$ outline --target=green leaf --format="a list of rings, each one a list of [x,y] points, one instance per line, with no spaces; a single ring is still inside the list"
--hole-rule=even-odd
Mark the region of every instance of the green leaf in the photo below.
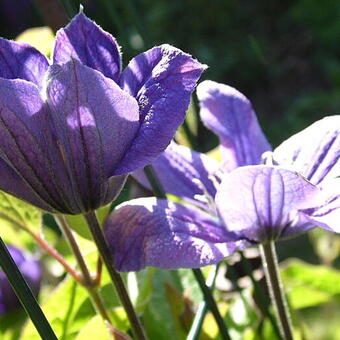
[[[254,306],[251,305],[252,297],[252,293],[251,289],[244,289],[232,302],[225,317],[225,321],[228,326],[229,331],[232,339],[239,340],[243,339],[244,333],[249,329],[254,329],[258,322],[258,318],[255,311]]]
[[[17,35],[16,41],[21,42],[27,43],[34,47],[47,56],[50,56],[51,54],[54,42],[54,34],[50,27],[37,27],[28,29],[23,32],[18,36]]]
[[[67,221],[70,227],[77,233],[84,238],[88,240],[92,240],[92,237],[86,222],[85,218],[81,215],[65,215]],[[96,213],[101,226],[109,213],[110,209],[110,205],[106,205],[106,206],[100,208],[96,210]]]
[[[30,229],[36,232],[42,227],[42,212],[37,208],[23,201],[1,191],[0,192],[0,213],[1,235],[5,242],[22,248],[33,250],[35,243],[29,234],[20,230],[24,229]]]
[[[103,321],[102,319],[98,314],[88,321],[78,334],[75,339],[78,340],[88,340],[92,339],[101,340],[109,340],[113,339],[109,336],[108,330],[104,327],[103,326]]]
[[[169,271],[152,268],[153,273],[151,282],[152,288],[152,296],[148,302],[143,315],[143,319],[147,334],[149,335],[150,339],[183,339],[183,335],[179,333],[176,327],[176,321],[172,313],[171,307],[168,301],[163,298],[166,296],[166,285],[170,285],[182,291],[182,288],[176,271]]]
[[[46,302],[42,304],[42,308],[52,327],[60,340],[70,340],[74,339],[77,333],[82,327],[84,323],[91,319],[95,314],[88,297],[86,290],[75,282],[72,278],[67,277],[50,295],[50,297]],[[31,321],[27,323],[22,336],[22,339],[29,340],[40,340]]]
[[[36,229],[41,227],[42,219],[42,214],[40,210],[29,204],[15,197],[0,191],[0,218],[1,222],[9,223],[9,224],[17,226],[21,225],[29,228],[30,229]]]
[[[321,265],[312,265],[296,259],[289,261],[281,271],[282,278],[285,285],[285,288],[289,296],[289,299],[294,308],[303,308],[320,304],[326,302],[335,296],[340,294],[340,271],[332,268]]]
[[[5,340],[17,340],[21,331],[21,329],[23,325],[27,318],[27,315],[22,308],[18,310],[11,313],[0,316],[0,339]]]

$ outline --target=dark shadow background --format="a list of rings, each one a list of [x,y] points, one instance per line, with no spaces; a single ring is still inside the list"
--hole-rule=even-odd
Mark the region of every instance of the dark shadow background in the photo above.
[[[131,57],[148,48],[161,43],[170,43],[190,53],[204,63],[209,64],[209,69],[204,73],[203,78],[225,83],[235,87],[248,96],[252,102],[271,145],[276,146],[284,139],[324,116],[340,112],[340,2],[336,0],[290,0],[286,1],[270,0],[208,0],[123,0],[88,0],[82,2],[86,14],[115,36],[122,47],[125,66]],[[0,35],[9,38],[13,38],[25,29],[36,26],[49,25],[56,29],[68,21],[61,3],[68,3],[76,12],[79,4],[77,0],[62,1],[54,0],[1,0],[0,25]],[[206,151],[215,145],[218,141],[200,125],[198,149]]]

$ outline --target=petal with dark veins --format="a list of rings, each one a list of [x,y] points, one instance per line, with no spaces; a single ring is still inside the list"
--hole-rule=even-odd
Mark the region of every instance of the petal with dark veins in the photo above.
[[[194,200],[196,195],[203,195],[205,192],[201,189],[203,185],[207,193],[213,198],[215,197],[216,189],[211,178],[220,166],[219,162],[201,153],[195,151],[187,147],[172,142],[169,146],[152,164],[160,181],[166,192],[179,197]],[[144,173],[143,169],[139,169],[131,175],[136,179],[145,187],[151,190],[152,189]],[[193,181],[195,179],[199,181],[201,185]]]
[[[220,214],[226,226],[227,230],[237,233],[241,236],[249,240],[261,243],[268,240],[275,240],[281,237],[283,231],[291,225],[296,227],[295,223],[299,220],[300,210],[316,207],[320,202],[320,190],[298,174],[294,172],[276,167],[257,165],[259,166],[251,166],[241,167],[225,175],[219,188],[216,197],[216,203]],[[299,229],[295,227],[295,233],[300,233]]]
[[[115,39],[108,33],[103,30],[94,22],[88,18],[82,13],[78,13],[66,27],[61,29],[57,32],[53,58],[54,63],[62,64],[75,58],[85,65],[99,71],[105,76],[117,81],[121,71],[121,58],[120,49]]]
[[[197,89],[197,95],[200,102],[200,117],[206,126],[218,135],[221,144],[223,161],[228,172],[240,166],[260,164],[262,154],[267,151],[272,150],[264,135],[260,127],[255,113],[249,100],[241,93],[229,86],[211,81],[205,81],[200,83]]]
[[[81,210],[94,209],[104,203],[107,189],[102,187],[107,180],[111,177],[114,169],[124,156],[139,127],[138,118],[138,106],[136,100],[124,91],[111,79],[104,77],[101,73],[83,65],[75,59],[65,64],[52,66],[50,71],[47,86],[47,101],[51,110],[52,124],[51,129],[54,128],[62,156],[62,166],[68,170],[72,183],[70,190],[75,191],[75,196],[81,198],[83,206]],[[60,159],[54,159],[54,164],[60,164]]]
[[[23,79],[32,82],[42,88],[44,77],[49,65],[47,58],[36,49],[27,44],[21,43],[0,38],[0,77],[8,79]]]
[[[189,55],[176,48],[169,45],[160,45],[140,54],[132,60],[122,74],[120,82],[122,88],[136,98],[140,108],[140,130],[119,167],[115,170],[115,174],[121,174],[131,172],[152,162],[169,144],[177,129],[183,122],[190,101],[190,97],[195,88],[196,83],[205,67]]]
[[[275,162],[284,167],[288,167],[301,174],[316,185],[327,179],[331,179],[340,176],[340,115],[335,115],[324,118],[316,122],[310,126],[286,140],[278,147],[274,151],[273,156]]]
[[[227,233],[215,218],[210,215],[190,206],[185,206],[166,200],[151,198],[143,198],[126,202],[118,207],[108,218],[104,227],[106,237],[115,259],[115,266],[120,271],[137,271],[142,269],[146,266],[152,266],[165,269],[188,268],[194,268],[216,263],[236,251],[241,250],[250,245],[247,241],[236,239],[233,233]]]

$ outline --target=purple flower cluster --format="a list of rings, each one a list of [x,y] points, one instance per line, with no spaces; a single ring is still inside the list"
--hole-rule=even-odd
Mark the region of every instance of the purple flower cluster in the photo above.
[[[112,201],[123,186],[127,174],[150,163],[167,147],[177,128],[183,121],[190,97],[205,66],[178,49],[168,45],[155,47],[133,58],[122,72],[120,48],[113,37],[80,12],[69,25],[57,33],[51,65],[44,55],[28,45],[0,38],[0,188],[5,191],[47,211],[69,214],[78,214],[93,210]]]
[[[25,257],[23,253],[17,248],[12,246],[8,246],[8,249],[14,261],[18,267],[31,289],[34,295],[37,296],[40,290],[41,276],[42,275],[41,268],[39,264],[36,260]],[[5,275],[1,269],[0,272],[0,315],[10,312],[16,309],[21,305],[17,297]]]
[[[340,194],[339,187],[340,165],[340,116],[327,117],[290,138],[273,151],[259,125],[251,104],[245,96],[231,87],[206,80],[198,86],[197,93],[201,108],[200,115],[206,126],[219,136],[222,159],[222,163],[173,142],[167,147],[183,120],[197,82],[205,67],[189,55],[174,47],[167,45],[158,46],[136,56],[123,71],[120,50],[115,39],[81,13],[57,33],[51,64],[39,51],[27,45],[0,38],[0,189],[52,213],[74,214],[87,213],[113,201],[124,184],[129,172],[144,186],[150,187],[141,169],[146,165],[152,163],[166,191],[180,198],[180,203],[164,199],[148,198],[126,202],[117,208],[106,222],[105,231],[115,259],[116,268],[122,271],[139,270],[149,265],[162,268],[197,267],[215,263],[234,252],[260,243],[290,237],[318,226],[340,233]]]
[[[115,266],[122,271],[139,270],[147,266],[152,266],[169,269],[184,267],[194,268],[216,263],[236,251],[272,240],[287,238],[318,226],[340,233],[340,182],[340,116],[332,116],[323,119],[288,139],[273,151],[259,127],[256,116],[248,99],[238,91],[228,86],[206,80],[198,86],[197,92],[201,108],[200,115],[205,125],[219,136],[223,163],[173,143],[153,164],[166,191],[181,198],[184,202],[178,203],[163,199],[143,198],[124,203],[111,215],[106,224],[106,234],[116,261]],[[148,188],[148,182],[142,172],[138,171],[133,174],[139,182]]]

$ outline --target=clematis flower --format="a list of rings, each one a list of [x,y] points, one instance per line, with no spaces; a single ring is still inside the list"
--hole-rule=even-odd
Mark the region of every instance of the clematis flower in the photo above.
[[[39,52],[28,45],[0,38],[0,189],[5,191],[47,211],[71,214],[84,213],[111,202],[120,190],[128,173],[150,163],[167,147],[177,128],[183,121],[190,97],[205,66],[175,47],[164,45],[152,48],[132,59],[128,66],[122,71],[120,49],[114,38],[80,12],[68,25],[57,33],[52,64]]]
[[[25,257],[21,250],[17,248],[12,246],[8,246],[8,249],[11,255],[35,296],[38,296],[40,288],[41,277],[42,275],[41,268],[39,264],[36,260]],[[16,309],[21,305],[17,297],[5,275],[1,269],[0,271],[0,316]]]
[[[106,223],[105,229],[118,269],[122,271],[139,270],[147,266],[173,269],[181,267],[199,267],[217,262],[235,252],[260,243],[292,237],[317,226],[339,232],[340,195],[339,186],[333,185],[340,173],[339,155],[340,145],[340,116],[327,117],[287,140],[272,152],[270,147],[259,126],[254,112],[247,98],[231,87],[206,80],[198,86],[202,121],[219,136],[222,150],[222,165],[206,156],[174,143],[152,163],[166,191],[183,199],[183,204],[152,198],[139,199],[124,203],[113,212]],[[143,185],[148,186],[147,179],[138,171],[133,174]],[[175,178],[179,178],[180,184],[176,186]]]

